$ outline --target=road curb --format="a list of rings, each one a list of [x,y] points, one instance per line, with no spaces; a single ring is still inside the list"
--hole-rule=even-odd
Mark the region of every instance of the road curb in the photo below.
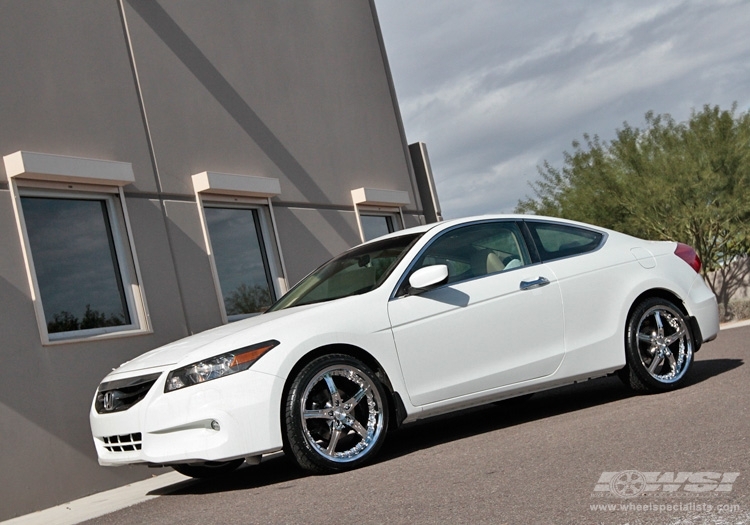
[[[721,330],[731,329],[750,325],[750,319],[744,319],[746,320],[735,321],[727,323],[721,324],[720,327]]]

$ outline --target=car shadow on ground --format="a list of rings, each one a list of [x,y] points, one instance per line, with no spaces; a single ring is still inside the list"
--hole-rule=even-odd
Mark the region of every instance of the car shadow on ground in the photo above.
[[[281,452],[265,459],[258,465],[244,465],[232,473],[207,479],[187,479],[178,483],[163,487],[149,492],[148,495],[168,496],[195,495],[239,491],[275,485],[283,485],[313,475],[299,467],[293,461],[286,457]]]
[[[526,401],[517,401],[513,399],[432,418],[390,433],[375,462],[380,463],[421,450],[476,435],[614,402],[638,395],[626,388],[616,376],[610,376],[537,393]],[[313,475],[298,467],[292,460],[280,453],[264,459],[259,465],[246,465],[230,474],[210,479],[190,479],[149,492],[149,495],[170,496],[209,494],[245,490],[273,485],[282,485]],[[697,384],[732,370],[744,364],[741,359],[709,359],[695,361],[685,387]]]
[[[377,461],[385,461],[423,449],[480,434],[610,403],[640,395],[626,388],[617,376],[610,376],[536,393],[526,402],[517,402],[513,399],[430,419],[402,429],[386,442]],[[683,387],[690,387],[743,365],[743,361],[739,359],[708,359],[694,362]]]
[[[737,368],[744,364],[743,359],[735,359],[719,358],[715,359],[696,360],[693,364],[692,369],[688,371],[686,378],[685,387],[700,383],[706,380]]]

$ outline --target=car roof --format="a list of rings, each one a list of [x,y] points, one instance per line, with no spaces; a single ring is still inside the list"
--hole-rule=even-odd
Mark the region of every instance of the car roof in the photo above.
[[[407,228],[393,232],[378,238],[381,239],[417,233],[424,233],[435,228],[446,229],[453,226],[486,220],[532,220],[556,222],[557,223],[574,225],[591,229],[597,229],[603,231],[609,231],[604,228],[589,224],[555,217],[523,214],[489,214],[451,219],[441,221]]]

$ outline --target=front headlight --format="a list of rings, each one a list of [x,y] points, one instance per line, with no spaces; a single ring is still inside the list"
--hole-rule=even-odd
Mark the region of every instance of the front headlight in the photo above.
[[[202,360],[172,371],[168,374],[165,385],[165,393],[233,374],[247,369],[264,354],[280,343],[274,339],[262,343],[242,348],[216,356]]]

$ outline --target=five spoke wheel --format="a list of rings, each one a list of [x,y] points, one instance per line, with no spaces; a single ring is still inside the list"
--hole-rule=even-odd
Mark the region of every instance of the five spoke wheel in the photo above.
[[[663,391],[676,387],[683,378],[691,365],[694,349],[693,337],[684,315],[678,308],[670,302],[659,298],[650,298],[638,305],[630,317],[626,334],[626,354],[628,365],[623,372],[625,382],[636,390]]]
[[[383,441],[388,418],[387,399],[384,389],[377,377],[365,364],[347,355],[328,355],[314,360],[300,372],[292,385],[287,399],[286,412],[286,439],[288,447],[299,464],[304,468],[318,472],[343,470],[356,467],[370,457]]]

